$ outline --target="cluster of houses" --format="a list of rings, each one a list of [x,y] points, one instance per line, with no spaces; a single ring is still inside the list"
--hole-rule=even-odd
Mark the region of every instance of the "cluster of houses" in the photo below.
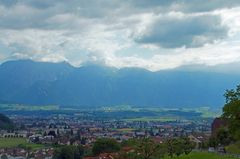
[[[91,119],[81,120],[75,116],[68,116],[63,116],[41,117],[18,117],[12,118],[17,125],[21,125],[22,128],[19,127],[18,130],[12,132],[4,131],[0,131],[0,138],[26,138],[27,142],[36,144],[40,144],[47,145],[51,147],[51,145],[78,145],[91,146],[99,138],[113,138],[120,142],[133,138],[141,137],[145,136],[152,137],[155,141],[160,143],[169,138],[183,136],[188,136],[192,141],[196,143],[196,148],[200,147],[201,143],[206,141],[211,134],[211,124],[209,124],[209,121],[196,121],[192,122],[186,121],[178,121],[166,122],[154,121],[150,122],[132,121],[106,120],[93,120]],[[0,154],[4,154],[12,156],[16,155],[25,157],[29,152],[26,150],[19,148],[13,148],[11,149],[2,149]],[[40,157],[36,157],[41,155],[45,158],[51,157],[53,150],[50,148],[44,148],[31,152],[35,154],[31,154],[36,158],[42,158]],[[99,157],[104,159],[104,155]]]
[[[52,159],[54,151],[54,149],[52,148],[47,148],[41,149],[34,151],[24,150],[26,149],[20,148],[3,148],[5,149],[0,149],[0,158],[15,159],[27,159],[25,158],[34,159]]]
[[[11,132],[4,130],[0,130],[0,137],[3,138],[26,138],[27,136],[27,131],[24,130]]]

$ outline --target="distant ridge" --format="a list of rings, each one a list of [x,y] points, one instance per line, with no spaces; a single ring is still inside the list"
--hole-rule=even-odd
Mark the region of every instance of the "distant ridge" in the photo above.
[[[14,128],[14,124],[13,123],[9,118],[4,115],[0,113],[0,130],[9,130]]]
[[[240,81],[240,74],[234,73],[225,73],[209,71],[194,71],[186,69],[177,69],[153,72],[139,68],[128,68],[118,69],[96,64],[88,64],[78,68],[72,66],[65,62],[60,63],[36,62],[29,60],[19,60],[17,61],[10,61],[0,65],[0,102],[8,101],[12,103],[40,105],[46,105],[50,104],[74,106],[88,106],[92,107],[105,106],[123,105],[144,106],[142,107],[152,106],[173,108],[180,107],[193,107],[208,106],[214,108],[220,108],[224,103],[223,93],[225,89],[235,87]]]

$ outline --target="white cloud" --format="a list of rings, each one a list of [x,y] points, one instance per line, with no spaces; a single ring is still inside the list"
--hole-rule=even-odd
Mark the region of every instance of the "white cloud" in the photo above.
[[[109,65],[120,67],[142,67],[150,70],[153,71],[176,68],[185,65],[195,65],[195,64],[211,66],[221,64],[226,64],[235,62],[239,62],[240,56],[239,51],[240,53],[240,46],[238,45],[226,44],[222,44],[205,46],[201,48],[187,49],[183,48],[183,49],[176,50],[176,52],[171,54],[157,54],[153,56],[149,59],[146,59],[134,57],[123,57],[119,59],[114,59],[113,61],[109,61]]]
[[[228,25],[230,29],[230,32],[231,36],[235,36],[234,35],[239,33],[240,31],[240,7],[235,7],[237,8],[228,9],[218,10],[214,12],[214,14],[221,15],[222,19],[222,23],[225,25]]]
[[[54,62],[67,61],[74,65],[80,65],[85,62],[92,61],[106,64],[111,66],[120,67],[142,67],[154,71],[164,69],[175,68],[183,65],[194,64],[214,65],[240,61],[240,47],[237,45],[240,41],[240,7],[234,7],[234,5],[239,4],[232,1],[225,2],[221,0],[222,4],[212,3],[208,5],[204,5],[195,0],[188,4],[175,2],[173,3],[164,0],[160,1],[142,1],[138,5],[133,1],[114,1],[102,0],[97,2],[92,0],[88,1],[83,0],[66,2],[61,0],[57,2],[53,0],[43,1],[37,1],[27,0],[23,2],[18,1],[3,5],[0,4],[0,45],[5,46],[0,48],[0,60],[5,61],[11,59],[16,59],[27,58],[40,61],[50,61]],[[136,43],[134,39],[143,37],[147,35],[161,37],[160,42]],[[182,26],[187,29],[181,34],[182,30],[177,27]],[[191,34],[193,29],[195,29],[195,34]],[[173,37],[168,42],[168,36]],[[162,45],[165,41],[169,45]],[[178,2],[186,2],[184,0]],[[201,27],[197,29],[200,24]]]

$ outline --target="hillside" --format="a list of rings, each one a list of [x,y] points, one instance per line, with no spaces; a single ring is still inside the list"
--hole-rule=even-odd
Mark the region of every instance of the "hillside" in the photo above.
[[[14,128],[14,124],[12,122],[9,118],[2,114],[0,114],[0,131],[1,129],[6,130],[13,129]]]
[[[237,159],[237,157],[232,157],[229,155],[224,155],[212,153],[202,152],[193,152],[188,155],[183,155],[179,157],[174,157],[171,159]],[[171,158],[166,158],[169,159]]]
[[[52,104],[74,106],[90,106],[94,107],[101,106],[124,105],[143,106],[174,107],[185,107],[208,106],[215,108],[219,108],[223,106],[224,101],[223,94],[226,88],[231,88],[238,84],[240,80],[240,74],[223,73],[210,71],[191,71],[182,69],[180,70],[170,70],[154,72],[138,68],[127,68],[119,69],[97,65],[86,65],[76,68],[66,63],[53,63],[35,62],[28,60],[21,60],[19,61],[12,61],[4,63],[0,66],[0,96],[2,101],[6,101],[14,103],[41,105],[47,105]]]

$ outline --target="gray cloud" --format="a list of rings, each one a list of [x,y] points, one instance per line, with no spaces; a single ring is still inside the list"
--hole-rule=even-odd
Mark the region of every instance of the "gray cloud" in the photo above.
[[[126,18],[142,14],[149,13],[158,14],[167,13],[171,11],[183,12],[186,13],[208,11],[219,9],[227,7],[232,7],[240,5],[240,1],[236,0],[212,0],[205,3],[199,0],[148,0],[150,1],[142,0],[125,0],[127,1],[118,0],[68,0],[70,1],[62,0],[0,0],[0,28],[5,29],[45,29],[50,30],[65,29],[72,30],[81,28],[82,29],[92,27],[98,24],[105,25],[111,28],[118,28],[125,29],[129,27],[128,24],[137,25],[141,19],[134,19],[126,21]],[[168,23],[169,19],[164,23]]]
[[[187,16],[183,17],[165,16],[157,18],[142,34],[136,36],[135,39],[136,42],[146,44],[154,44],[158,45],[162,47],[171,48],[175,48],[184,46],[189,48],[202,46],[207,43],[212,43],[216,40],[219,40],[227,37],[228,27],[221,25],[221,20],[219,16],[207,15],[201,15],[199,16]]]
[[[180,5],[179,8],[179,10],[185,12],[204,12],[216,10],[226,8],[231,8],[236,7],[240,5],[240,1],[238,0],[190,0],[192,1],[186,0],[180,0],[178,1]]]
[[[149,1],[143,0],[130,0],[129,2],[134,6],[140,8],[158,8],[158,11],[161,12],[168,11],[172,11],[189,12],[204,12],[211,11],[224,8],[232,8],[240,5],[240,1],[238,0],[147,0]]]
[[[152,13],[156,14],[169,12],[174,11],[186,13],[209,11],[224,8],[229,8],[234,7],[240,5],[240,1],[236,0],[213,0],[204,2],[200,0],[129,0],[83,0],[68,0],[70,1],[62,0],[0,0],[0,16],[1,20],[0,24],[0,28],[7,29],[24,29],[28,28],[47,29],[65,29],[67,28],[72,30],[73,24],[77,26],[82,27],[78,22],[83,19],[88,23],[90,21],[94,23],[102,23],[106,24],[112,23],[116,23],[120,22],[122,18],[131,17],[129,16],[136,15],[146,13]],[[63,19],[62,24],[58,23],[51,22],[52,18],[61,17]],[[66,20],[72,20],[72,24],[69,24],[69,21],[64,21],[64,18],[69,18]],[[68,15],[68,17],[63,17],[63,15]],[[75,17],[70,19],[70,16]],[[1,9],[1,5],[4,6]]]
[[[121,15],[118,14],[122,11],[117,11],[118,8],[121,7],[121,1],[119,4],[115,1],[107,0],[100,0],[96,1],[92,0],[71,0],[66,2],[65,0],[26,0],[22,1],[12,0],[4,0],[0,2],[0,17],[1,19],[0,24],[0,28],[5,29],[30,29],[28,28],[36,29],[54,29],[52,30],[61,29],[68,29],[72,30],[72,27],[82,28],[86,24],[80,25],[79,24],[80,21],[86,23],[90,22],[99,23],[104,23],[108,20],[115,19]],[[53,21],[58,18],[60,21]],[[115,14],[117,17],[113,18]]]
[[[0,3],[0,5],[3,5],[7,7],[10,7],[16,4],[18,0],[1,0]]]
[[[184,51],[194,49],[193,52],[197,52],[197,49],[202,49],[204,44],[213,43],[219,40],[228,40],[228,32],[229,28],[222,24],[223,20],[219,17],[226,13],[220,13],[216,11],[225,8],[232,8],[236,9],[240,4],[240,0],[0,0],[0,62],[2,59],[21,58],[30,58],[36,60],[46,60],[53,61],[67,60],[72,63],[79,64],[90,59],[97,60],[107,61],[113,65],[128,65],[132,61],[133,65],[142,66],[143,61],[150,69],[153,63],[155,69],[159,69],[159,60],[166,58],[162,63],[169,61],[167,67],[174,67],[182,64],[185,60],[179,62],[180,56],[169,57],[155,56],[163,54],[166,56],[175,52],[179,47],[186,46]],[[119,50],[125,54],[120,58],[116,55]],[[175,18],[172,14],[181,14]],[[197,55],[203,55],[201,50]],[[236,54],[228,59],[234,59]],[[227,13],[226,18],[230,14],[234,17],[231,13]],[[165,63],[160,65],[165,68]],[[237,33],[239,27],[235,27]],[[152,45],[141,45],[143,44],[154,44]],[[232,52],[239,52],[237,49]],[[201,61],[207,60],[204,57]],[[178,60],[170,61],[175,58]],[[194,59],[200,58],[194,56]],[[211,58],[210,61],[215,58]],[[225,12],[225,10],[220,11]]]

